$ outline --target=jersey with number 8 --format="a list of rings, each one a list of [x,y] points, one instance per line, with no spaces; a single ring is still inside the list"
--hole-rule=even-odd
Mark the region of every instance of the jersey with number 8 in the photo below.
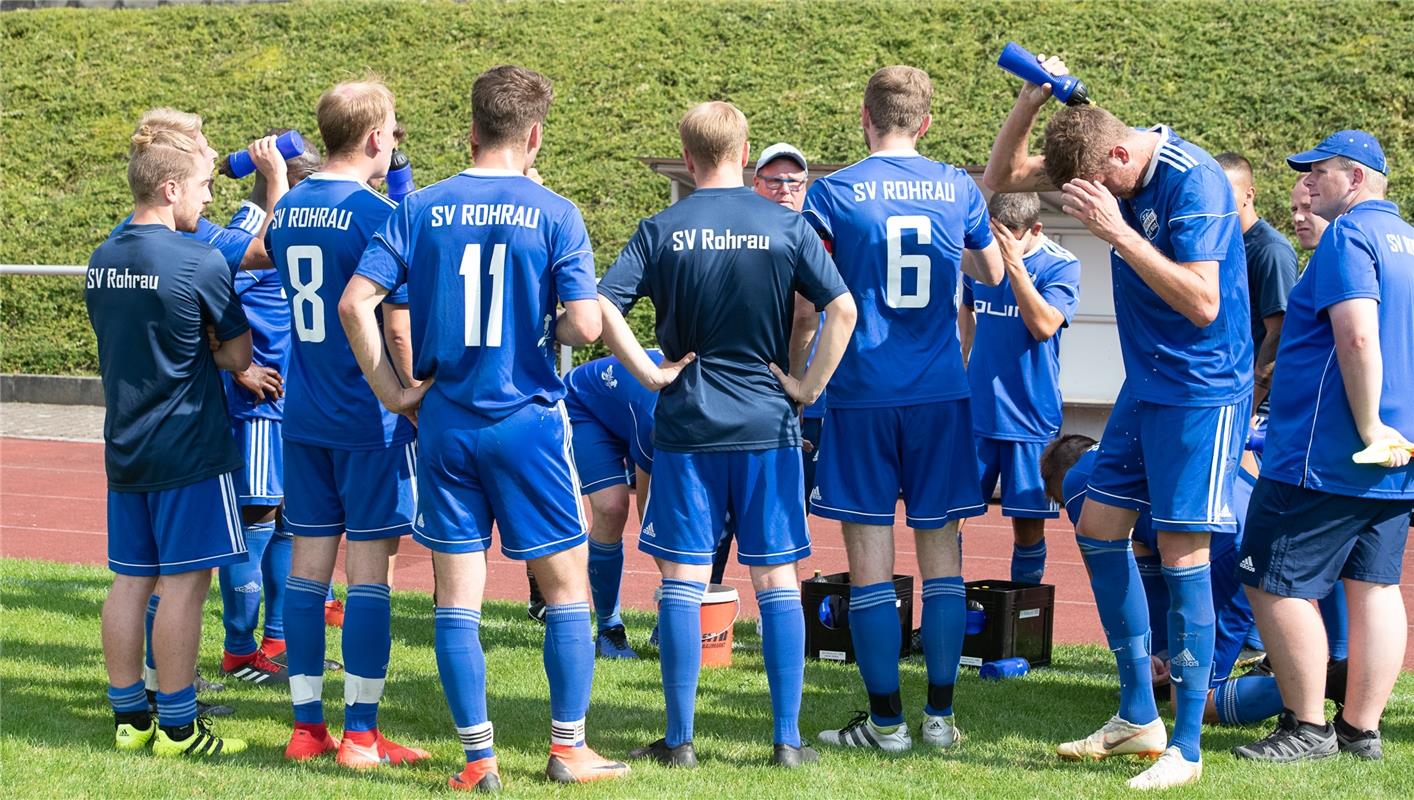
[[[387,198],[355,179],[331,173],[315,173],[288,192],[276,205],[266,236],[266,245],[289,297],[294,335],[285,398],[284,437],[293,442],[347,450],[371,449],[405,443],[415,434],[408,420],[384,410],[363,378],[338,317],[337,305],[371,236],[394,208]],[[389,297],[389,302],[405,303],[405,293]]]
[[[993,241],[983,193],[964,170],[908,152],[880,152],[815,182],[807,193],[804,216],[831,245],[835,261],[859,308],[858,322],[844,358],[830,384],[831,407],[853,408],[913,405],[956,399],[969,396],[956,329],[956,298],[963,249],[982,249]]]

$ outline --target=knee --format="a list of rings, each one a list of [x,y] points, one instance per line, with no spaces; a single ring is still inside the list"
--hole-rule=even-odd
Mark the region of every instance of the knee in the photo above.
[[[605,491],[590,496],[590,505],[592,517],[591,532],[597,541],[611,542],[620,540],[629,515],[630,507],[630,499],[627,492]]]

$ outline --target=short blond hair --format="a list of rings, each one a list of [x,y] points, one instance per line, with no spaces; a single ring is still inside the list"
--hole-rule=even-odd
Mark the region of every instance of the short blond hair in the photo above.
[[[1113,114],[1099,106],[1088,104],[1064,108],[1054,114],[1045,127],[1043,150],[1045,172],[1050,183],[1058,188],[1075,178],[1091,178],[1105,174],[1111,149],[1129,136],[1132,131]]]
[[[745,115],[733,104],[723,101],[710,101],[695,106],[686,112],[679,123],[678,129],[683,147],[693,160],[705,168],[740,159],[743,148],[747,142],[749,126]]]
[[[135,142],[139,133],[145,130],[150,133],[159,130],[165,130],[178,132],[193,140],[202,133],[202,120],[199,115],[169,107],[158,107],[145,112],[136,125],[133,138]]]
[[[554,99],[553,84],[545,75],[530,69],[513,65],[500,65],[483,72],[474,82],[471,94],[473,126],[479,146],[490,149],[513,143],[518,139],[523,139],[534,125],[543,122]]]
[[[358,147],[368,133],[382,125],[388,114],[394,111],[394,97],[390,89],[379,79],[372,77],[363,80],[339,83],[324,93],[316,105],[316,120],[329,158],[346,154]]]
[[[169,181],[185,182],[199,171],[205,154],[192,137],[175,130],[141,124],[130,140],[130,155],[127,174],[130,191],[138,204],[154,204],[163,200],[159,189]]]
[[[921,69],[905,65],[896,65],[879,69],[870,78],[865,90],[863,104],[868,111],[873,128],[881,134],[900,132],[915,133],[921,128],[924,120],[930,112],[933,89],[928,73]]]

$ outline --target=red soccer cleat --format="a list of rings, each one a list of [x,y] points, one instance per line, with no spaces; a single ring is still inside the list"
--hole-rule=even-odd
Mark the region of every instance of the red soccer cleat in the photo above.
[[[425,750],[400,745],[385,738],[376,729],[369,731],[346,731],[338,749],[337,762],[343,766],[357,769],[391,765],[411,764],[427,758],[431,755]]]
[[[280,657],[286,653],[286,643],[284,639],[274,639],[267,637],[263,637],[259,648],[266,658],[274,660]]]
[[[328,732],[326,724],[308,725],[297,723],[284,754],[286,759],[297,761],[306,761],[340,749],[340,744]]]
[[[473,762],[469,762],[461,773],[454,775],[449,779],[448,784],[452,789],[463,791],[472,791],[490,793],[499,792],[502,787],[499,777],[497,761],[495,757],[491,756]]]
[[[623,777],[628,774],[629,768],[626,764],[604,758],[587,746],[552,745],[546,771],[547,776],[553,780],[562,783],[583,783]]]
[[[337,599],[325,601],[325,621],[327,626],[342,628],[344,619],[344,606],[342,601]]]

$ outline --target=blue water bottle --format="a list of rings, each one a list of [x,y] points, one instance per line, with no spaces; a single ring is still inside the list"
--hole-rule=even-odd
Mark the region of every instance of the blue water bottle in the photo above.
[[[1029,662],[1024,657],[1013,657],[984,663],[979,670],[980,679],[997,681],[1005,679],[1021,677],[1029,673]]]
[[[1265,423],[1252,426],[1249,430],[1249,434],[1244,448],[1258,455],[1264,455],[1265,440],[1267,431]]]
[[[243,178],[254,172],[256,168],[248,151],[243,149],[231,153],[220,162],[218,170],[221,174],[237,179]],[[304,140],[297,131],[291,130],[277,137],[276,144],[278,151],[287,159],[292,159],[302,154],[305,148]]]
[[[412,169],[409,158],[399,149],[394,149],[389,170],[386,177],[387,196],[394,202],[399,202],[416,188],[413,179]]]
[[[1042,67],[1040,58],[1013,42],[1008,42],[998,59],[998,66],[1016,76],[1037,85],[1050,85],[1052,89],[1052,96],[1064,103],[1072,106],[1090,103],[1086,86],[1073,75],[1057,76],[1052,75]]]

